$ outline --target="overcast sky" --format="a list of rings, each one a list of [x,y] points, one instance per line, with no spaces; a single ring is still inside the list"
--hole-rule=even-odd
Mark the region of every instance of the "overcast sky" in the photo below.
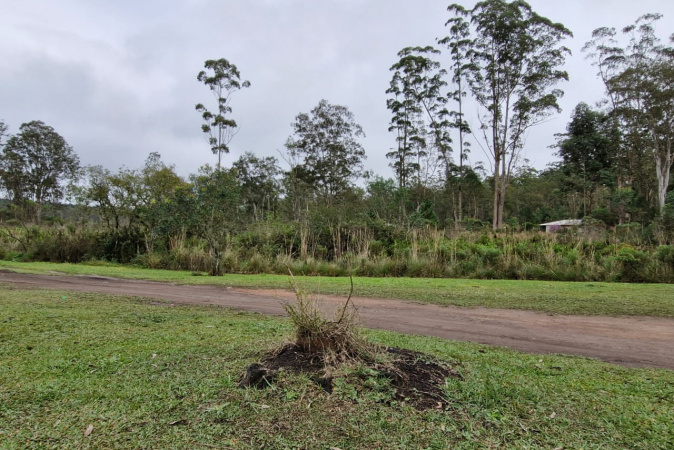
[[[99,164],[113,170],[123,166],[139,168],[150,152],[158,152],[184,176],[197,170],[202,164],[217,162],[201,132],[201,120],[193,105],[200,102],[213,107],[211,93],[195,79],[206,59],[226,58],[238,66],[243,79],[251,80],[251,87],[236,94],[231,106],[241,130],[231,143],[232,153],[224,159],[227,166],[245,151],[277,156],[291,131],[290,125],[297,113],[310,111],[322,99],[349,107],[368,136],[361,141],[367,152],[366,168],[386,176],[393,176],[384,154],[395,145],[394,136],[387,131],[390,118],[385,94],[397,52],[405,46],[433,45],[436,38],[444,36],[448,1],[430,0],[125,0],[110,1],[78,0],[0,0],[0,116],[15,133],[21,123],[39,119],[53,127],[72,145],[84,164]],[[575,37],[564,42],[574,53],[566,62],[571,81],[560,86],[566,93],[561,103],[564,112],[529,133],[524,154],[539,170],[556,159],[551,148],[555,133],[563,132],[573,107],[582,100],[591,104],[601,99],[604,91],[595,76],[595,71],[580,50],[595,28],[602,26],[626,27],[642,14],[656,11],[664,14],[657,31],[664,40],[674,29],[674,0],[531,0],[534,11],[569,28]],[[486,161],[478,146],[474,148],[471,159]],[[470,9],[472,2],[460,2]]]

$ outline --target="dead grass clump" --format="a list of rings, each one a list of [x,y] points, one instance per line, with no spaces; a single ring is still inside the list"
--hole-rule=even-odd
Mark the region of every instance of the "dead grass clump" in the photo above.
[[[334,310],[331,320],[317,296],[300,289],[291,271],[289,270],[296,301],[283,305],[295,330],[295,341],[265,355],[260,362],[248,366],[239,384],[241,388],[252,387],[263,388],[274,383],[280,371],[306,374],[326,391],[348,400],[369,399],[391,405],[395,403],[407,403],[420,410],[445,407],[444,386],[446,377],[461,377],[450,365],[436,360],[430,356],[409,350],[381,347],[370,343],[361,335],[357,309],[352,305],[353,279],[348,299]]]
[[[334,311],[332,320],[328,319],[328,315],[316,295],[310,294],[299,287],[291,271],[291,284],[296,296],[296,301],[283,305],[295,330],[295,345],[304,352],[320,355],[326,366],[332,366],[355,359],[369,359],[374,349],[361,335],[359,330],[360,326],[357,310],[351,302],[353,291],[353,281],[350,277],[351,285],[350,292],[346,302]]]

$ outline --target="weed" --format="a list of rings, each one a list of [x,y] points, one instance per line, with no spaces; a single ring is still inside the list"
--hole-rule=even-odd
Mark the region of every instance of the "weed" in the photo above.
[[[372,351],[372,346],[363,339],[359,329],[358,311],[351,302],[353,291],[353,278],[350,276],[351,288],[347,300],[333,312],[333,319],[329,320],[324,310],[324,306],[320,304],[318,297],[300,288],[293,274],[289,270],[291,285],[295,293],[296,298],[294,302],[284,304],[284,308],[294,328],[296,345],[304,351],[319,354],[327,367],[332,367],[344,362],[369,356]]]

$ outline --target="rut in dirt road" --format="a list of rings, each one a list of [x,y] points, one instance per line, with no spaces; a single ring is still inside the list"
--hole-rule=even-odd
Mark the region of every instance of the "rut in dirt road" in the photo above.
[[[674,370],[674,319],[647,317],[557,316],[540,313],[507,309],[463,308],[420,304],[390,299],[357,298],[352,300],[358,307],[365,326],[372,328],[508,347],[530,353],[556,353],[585,356],[627,366],[665,368]],[[83,292],[93,292],[154,298],[178,304],[195,305],[214,305],[275,315],[285,315],[281,301],[291,299],[293,294],[287,291],[233,289],[219,286],[196,286],[90,276],[63,276],[20,274],[5,271],[0,274],[0,283],[10,283],[19,288],[42,288]],[[341,298],[324,295],[323,300],[328,304],[340,302]]]

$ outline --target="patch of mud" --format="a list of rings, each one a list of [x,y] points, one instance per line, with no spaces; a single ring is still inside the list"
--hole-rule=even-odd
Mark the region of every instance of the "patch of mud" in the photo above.
[[[395,348],[386,348],[385,352],[390,360],[385,363],[363,362],[358,371],[345,377],[355,377],[361,379],[360,388],[368,385],[367,379],[372,377],[383,380],[387,380],[392,391],[388,404],[393,400],[409,404],[419,410],[436,409],[444,409],[447,403],[444,387],[446,378],[455,378],[462,379],[461,375],[446,362],[437,360],[429,355],[411,350]],[[263,357],[260,362],[249,365],[238,387],[250,387],[265,388],[274,382],[279,371],[283,370],[297,374],[304,374],[328,392],[332,394],[336,379],[325,375],[327,369],[321,353],[306,351],[294,344],[288,344],[277,351]]]
[[[446,404],[446,395],[444,389],[446,378],[464,379],[461,375],[446,362],[440,361],[426,354],[410,350],[394,348],[387,348],[387,352],[395,357],[391,363],[394,369],[387,371],[386,367],[380,368],[379,372],[391,378],[391,383],[395,388],[396,400],[409,402],[418,409],[443,409]]]
[[[116,281],[114,282],[123,281],[118,278],[102,276],[98,275],[78,274],[73,276],[84,279],[99,281]]]
[[[272,370],[277,370],[284,369],[294,373],[306,373],[311,374],[321,372],[325,369],[324,359],[320,353],[303,351],[300,347],[294,344],[288,344],[276,352],[269,354],[262,358],[261,362],[268,368]]]

